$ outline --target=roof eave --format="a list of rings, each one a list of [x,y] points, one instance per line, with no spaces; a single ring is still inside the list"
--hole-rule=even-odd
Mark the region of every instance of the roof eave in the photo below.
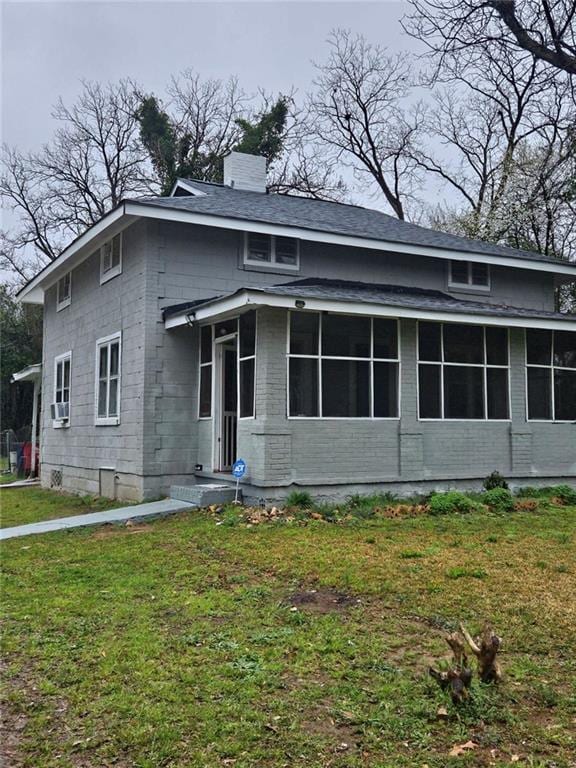
[[[171,207],[158,205],[153,202],[135,201],[126,201],[127,211],[131,211],[140,216],[239,231],[249,231],[263,234],[282,235],[320,243],[357,247],[373,250],[423,256],[448,260],[470,261],[550,273],[558,275],[568,275],[576,281],[576,263],[562,262],[558,260],[544,260],[480,253],[389,241],[371,238],[326,232],[310,228],[283,225],[210,213],[200,213],[183,210],[177,206]]]
[[[435,321],[456,322],[494,326],[547,329],[558,329],[576,331],[576,315],[573,319],[548,318],[524,316],[483,314],[479,312],[452,311],[435,309],[423,309],[366,301],[290,296],[276,294],[269,289],[240,289],[230,295],[209,301],[187,311],[167,316],[165,320],[165,329],[171,329],[190,324],[192,322],[201,323],[260,307],[291,309],[304,309],[310,311],[326,311],[336,313]]]
[[[94,252],[106,239],[129,226],[137,217],[136,213],[126,214],[126,202],[122,202],[67,246],[55,260],[51,262],[33,278],[17,293],[16,298],[24,303],[43,304],[45,291],[61,277]]]

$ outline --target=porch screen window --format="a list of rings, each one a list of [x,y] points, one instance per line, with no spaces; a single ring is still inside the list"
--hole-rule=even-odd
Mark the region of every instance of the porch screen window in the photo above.
[[[56,419],[69,419],[70,411],[70,392],[71,370],[71,353],[67,353],[56,358],[55,363],[54,394],[54,402],[55,404],[54,415]]]
[[[239,418],[250,418],[255,416],[255,382],[256,338],[256,312],[252,310],[240,316],[239,323],[238,369],[239,391]]]
[[[454,287],[469,288],[487,291],[490,287],[490,276],[489,265],[486,264],[452,260],[449,266],[449,286]]]
[[[508,331],[504,328],[422,322],[418,326],[418,359],[419,415],[421,419],[507,420],[509,416],[509,400],[508,387],[509,371],[508,348]]]
[[[246,265],[255,264],[266,265],[289,269],[297,269],[299,265],[299,244],[297,239],[293,238],[255,233],[246,233],[245,240],[245,250],[244,261]]]
[[[200,375],[199,398],[199,418],[210,418],[212,414],[212,380],[213,358],[213,326],[203,326],[200,330]]]
[[[576,333],[567,331],[526,330],[526,346],[528,419],[535,420],[576,421]]]
[[[397,321],[366,317],[298,312],[290,312],[289,362],[289,417],[354,418],[398,418],[398,383],[399,369]]]
[[[97,341],[97,423],[106,424],[119,424],[120,401],[121,342],[120,334]]]

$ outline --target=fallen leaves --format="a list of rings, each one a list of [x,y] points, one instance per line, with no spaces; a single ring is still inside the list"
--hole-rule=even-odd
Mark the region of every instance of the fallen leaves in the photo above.
[[[454,745],[449,752],[449,756],[460,756],[464,754],[469,751],[476,749],[479,745],[475,742],[470,740],[465,743],[458,745]]]

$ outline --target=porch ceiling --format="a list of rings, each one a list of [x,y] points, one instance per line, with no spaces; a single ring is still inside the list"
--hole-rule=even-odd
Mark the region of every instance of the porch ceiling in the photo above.
[[[192,322],[200,322],[258,306],[279,307],[356,314],[435,320],[540,328],[557,328],[576,331],[576,316],[558,313],[470,300],[457,299],[440,291],[393,285],[384,285],[316,278],[309,278],[279,285],[260,287],[246,287],[226,295],[172,306],[164,309],[165,328],[172,328]]]

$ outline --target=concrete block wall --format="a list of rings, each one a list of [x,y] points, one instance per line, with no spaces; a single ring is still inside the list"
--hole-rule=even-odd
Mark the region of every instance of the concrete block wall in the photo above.
[[[122,273],[100,286],[100,253],[93,254],[72,272],[71,305],[56,312],[56,285],[49,289],[45,298],[43,360],[43,391],[41,421],[41,481],[44,486],[51,486],[52,470],[62,471],[62,487],[66,490],[89,494],[100,494],[100,467],[115,469],[118,494],[123,498],[136,500],[142,496],[142,469],[144,366],[144,305],[146,250],[147,246],[146,223],[137,223],[125,230],[123,236]],[[120,408],[120,424],[116,426],[95,426],[96,374],[96,340],[122,331]],[[68,351],[72,351],[70,427],[59,429],[53,427],[49,407],[54,398],[54,358]]]
[[[149,225],[149,241],[151,249],[161,246],[168,257],[164,262],[164,278],[161,292],[158,296],[160,306],[215,296],[246,286],[278,284],[300,278],[318,277],[418,287],[449,292],[461,299],[540,309],[554,310],[554,284],[552,275],[507,267],[495,267],[491,268],[492,286],[490,294],[448,291],[448,262],[426,257],[358,249],[352,252],[350,248],[319,243],[301,242],[300,272],[272,271],[266,267],[244,266],[243,261],[244,235],[240,232],[172,222],[151,221]]]
[[[55,286],[46,295],[42,429],[42,482],[48,486],[52,470],[62,470],[64,489],[85,493],[100,493],[100,467],[115,470],[117,495],[129,499],[153,498],[166,493],[171,484],[194,483],[196,463],[212,469],[212,420],[198,420],[198,329],[186,327],[165,331],[161,313],[162,306],[225,294],[243,286],[262,285],[315,276],[419,286],[446,291],[446,269],[433,259],[358,250],[351,259],[350,249],[303,242],[300,275],[248,269],[242,263],[243,233],[145,219],[124,231],[123,274],[99,286],[99,255],[92,256],[73,271],[71,306],[57,313]],[[526,423],[523,331],[512,330],[512,422],[507,424],[419,422],[417,416],[416,361],[416,323],[401,322],[401,373],[402,419],[386,421],[288,420],[286,416],[286,312],[275,309],[259,309],[256,385],[256,418],[238,421],[239,452],[249,463],[248,481],[262,488],[287,488],[294,484],[331,488],[343,484],[414,483],[445,478],[481,478],[494,468],[515,477],[576,476],[575,425]],[[121,424],[113,427],[95,427],[95,340],[120,330],[122,334]],[[493,292],[482,300],[551,309],[551,281],[545,276],[501,267],[492,271]],[[72,349],[71,428],[53,429],[48,408],[53,398],[54,357]]]
[[[482,480],[495,469],[519,484],[561,478],[576,480],[576,425],[527,423],[524,357],[524,331],[512,328],[510,336],[511,376],[511,420],[506,422],[464,421],[419,421],[417,407],[416,321],[401,320],[401,420],[288,419],[286,415],[287,384],[286,367],[286,310],[262,309],[258,311],[257,419],[239,423],[239,450],[251,469],[245,481],[254,488],[245,494],[257,495],[260,487],[262,494],[283,495],[293,485],[334,496],[349,492],[351,487],[364,487],[368,489],[434,487],[480,486]]]

